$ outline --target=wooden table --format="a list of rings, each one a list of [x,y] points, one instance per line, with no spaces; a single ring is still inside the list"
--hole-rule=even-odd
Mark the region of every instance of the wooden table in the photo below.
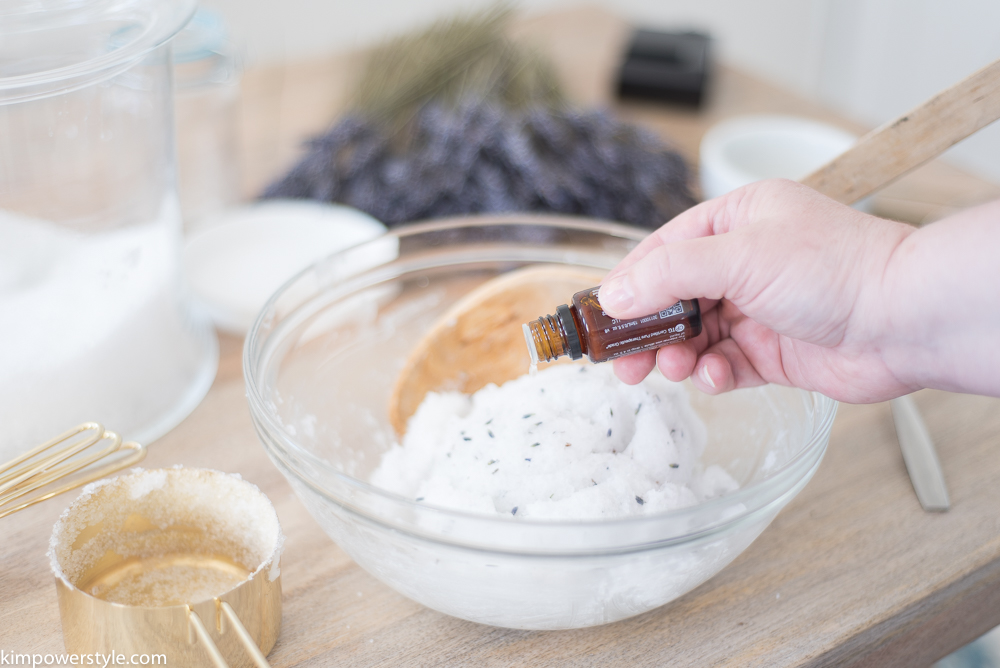
[[[273,666],[668,666],[926,666],[1000,622],[1000,400],[927,391],[915,395],[938,446],[954,506],[947,514],[924,514],[913,493],[896,443],[888,405],[841,406],[826,458],[813,480],[744,554],[712,580],[671,604],[629,620],[597,628],[564,632],[526,632],[491,628],[450,618],[408,601],[364,572],[325,536],[266,457],[253,432],[244,396],[239,340],[222,336],[218,378],[203,403],[179,426],[152,446],[145,467],[183,464],[238,472],[261,487],[275,504],[287,538],[283,560],[284,618],[282,633],[270,657]],[[247,73],[244,102],[244,185],[252,193],[293,159],[301,138],[322,128],[343,103],[355,55],[294,66]],[[55,593],[45,554],[51,526],[70,500],[71,494],[0,521],[0,650],[43,654],[63,652]],[[588,103],[607,101],[607,75],[627,31],[619,20],[596,10],[575,10],[524,22],[517,28],[527,39],[543,34],[574,97]],[[810,104],[729,68],[720,68],[706,112],[671,111],[652,105],[620,106],[622,115],[673,136],[683,151],[692,157],[703,129],[719,118],[746,111],[783,111],[843,122]],[[936,163],[894,185],[878,202],[881,211],[916,223],[998,194],[998,188]]]

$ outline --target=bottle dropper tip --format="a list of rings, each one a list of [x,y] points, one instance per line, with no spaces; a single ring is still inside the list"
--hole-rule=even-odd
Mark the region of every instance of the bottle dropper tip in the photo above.
[[[526,323],[522,325],[522,330],[524,335],[530,358],[532,367],[536,367],[539,360],[536,346],[529,327]]]

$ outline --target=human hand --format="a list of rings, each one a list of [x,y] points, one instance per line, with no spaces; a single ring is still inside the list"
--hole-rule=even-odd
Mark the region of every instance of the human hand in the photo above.
[[[882,401],[920,388],[919,381],[900,372],[907,356],[893,350],[900,338],[893,303],[900,288],[893,256],[916,228],[880,219],[839,204],[804,186],[788,181],[774,180],[753,184],[687,210],[644,240],[606,277],[598,297],[605,311],[616,318],[631,318],[657,311],[681,299],[700,298],[704,331],[694,340],[615,360],[615,373],[626,383],[637,383],[657,365],[666,378],[678,381],[690,376],[697,387],[710,394],[772,382],[817,391],[844,402]]]

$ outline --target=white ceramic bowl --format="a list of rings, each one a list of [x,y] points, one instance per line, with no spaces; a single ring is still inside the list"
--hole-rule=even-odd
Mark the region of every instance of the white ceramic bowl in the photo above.
[[[225,211],[216,218],[205,222],[203,228],[186,242],[184,253],[185,274],[199,305],[220,329],[239,336],[245,334],[269,297],[285,282],[304,268],[335,252],[376,237],[385,232],[385,226],[371,216],[350,207],[307,200],[266,200]]]
[[[742,486],[737,492],[690,508],[650,516],[608,521],[536,521],[486,516],[432,507],[373,487],[366,480],[394,438],[386,412],[392,384],[412,344],[453,301],[493,276],[536,262],[609,269],[644,236],[640,230],[612,224],[562,218],[560,217],[472,218],[407,227],[324,260],[285,285],[266,306],[248,335],[243,358],[251,417],[266,450],[321,526],[359,565],[406,596],[447,614],[486,624],[525,629],[558,629],[590,626],[623,619],[665,604],[704,582],[740,554],[809,480],[824,454],[837,404],[822,395],[772,385],[713,397],[691,390],[693,407],[709,427],[704,463],[722,465]],[[389,248],[396,256],[358,273],[343,268],[358,265],[357,256],[389,258]]]
[[[763,179],[780,178],[799,180],[852,146],[857,138],[852,134],[830,125],[798,117],[763,115],[735,117],[714,126],[705,134],[700,147],[700,180],[704,198],[709,199],[723,195],[737,188]]]

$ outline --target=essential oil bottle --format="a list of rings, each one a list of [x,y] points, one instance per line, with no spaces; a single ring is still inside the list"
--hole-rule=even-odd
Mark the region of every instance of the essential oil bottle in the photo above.
[[[559,305],[555,315],[546,315],[522,325],[532,364],[551,361],[568,354],[574,360],[586,355],[592,362],[598,363],[684,341],[698,336],[703,328],[698,300],[682,300],[659,312],[627,320],[612,318],[604,312],[598,301],[599,286],[575,293],[571,305]]]

